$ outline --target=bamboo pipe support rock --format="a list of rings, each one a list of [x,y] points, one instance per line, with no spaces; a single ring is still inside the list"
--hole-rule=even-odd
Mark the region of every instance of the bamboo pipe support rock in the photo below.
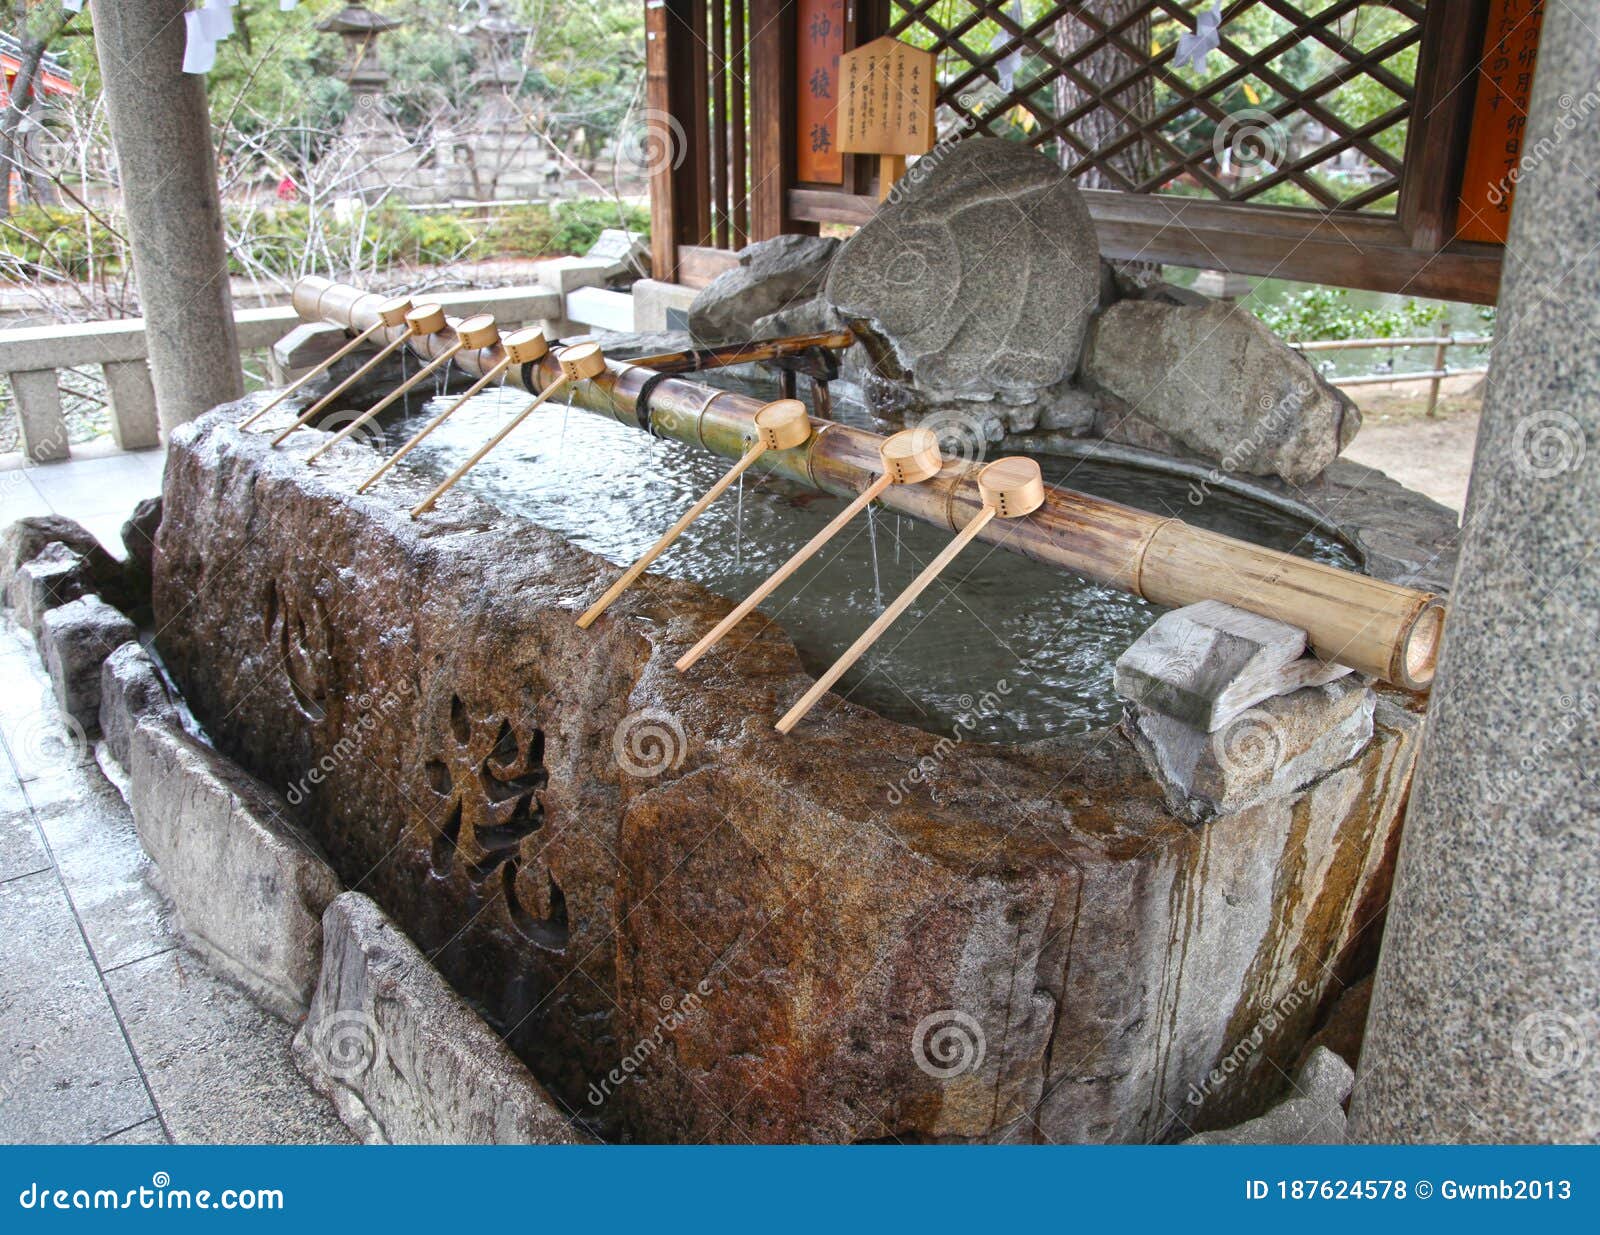
[[[548,353],[548,345],[541,330],[525,329],[503,337],[501,341],[504,352],[502,359],[489,368],[460,398],[430,420],[397,451],[380,465],[357,489],[358,494],[364,492],[459,409],[512,366],[538,362]]]
[[[557,357],[561,375],[517,414],[409,513],[413,519],[430,510],[441,496],[457,483],[464,475],[507,437],[534,410],[567,386],[596,377],[607,371],[606,361],[598,344],[584,343],[564,349]]]
[[[895,433],[883,443],[880,453],[883,470],[879,476],[820,531],[676,662],[678,671],[685,671],[714,646],[802,565],[818,552],[857,515],[894,484],[914,484],[933,478],[942,468],[942,458],[936,435],[926,428],[916,428]]]
[[[355,351],[383,329],[404,324],[405,315],[412,309],[412,301],[403,296],[385,302],[379,309],[377,320],[359,333],[325,360],[312,368],[278,394],[274,399],[239,423],[238,428],[246,428],[300,390],[309,382]]]
[[[309,465],[334,446],[348,438],[461,352],[469,350],[478,351],[493,347],[499,343],[499,333],[492,316],[482,313],[457,324],[455,342],[377,403],[358,416],[311,453],[306,460]]]
[[[739,477],[768,450],[783,451],[802,445],[812,437],[812,427],[804,404],[795,398],[768,403],[753,417],[756,439],[734,466],[617,580],[577,621],[579,628],[587,628],[625,591],[629,588],[668,547]]]
[[[1434,594],[1186,525],[1182,521],[1058,486],[1050,486],[1035,517],[1009,525],[1002,536],[992,525],[978,536],[1057,570],[1068,570],[1173,609],[1212,598],[1307,631],[1313,654],[1415,691],[1426,689],[1433,679],[1444,620],[1443,602]],[[619,366],[607,381],[581,384],[572,395],[575,407],[735,459],[746,450],[761,401],[679,376],[660,378],[648,368]],[[774,474],[850,500],[878,474],[882,436],[837,423],[815,436],[807,449],[784,452],[770,461]],[[954,531],[983,505],[974,467],[947,468],[926,484],[891,486],[880,499],[885,506],[907,517]],[[354,287],[310,275],[296,286],[295,305],[305,320],[326,320],[358,329],[370,325],[378,299]],[[531,372],[512,378],[534,393],[539,387]],[[483,367],[470,352],[459,363],[476,374]],[[649,382],[649,416],[638,400]],[[412,347],[426,356],[434,344],[424,341]],[[553,371],[548,357],[538,373]]]
[[[391,354],[415,338],[442,331],[447,324],[442,306],[427,304],[411,309],[401,316],[402,333],[373,356],[369,361],[309,408],[293,423],[274,438],[271,444],[276,447],[295,431],[303,427],[347,390],[371,372]]]
[[[1005,457],[986,466],[978,473],[978,485],[983,505],[974,517],[874,621],[776,725],[778,731],[787,735],[820,699],[957,556],[993,518],[1019,519],[1032,514],[1044,504],[1045,490],[1038,462],[1026,457]]]

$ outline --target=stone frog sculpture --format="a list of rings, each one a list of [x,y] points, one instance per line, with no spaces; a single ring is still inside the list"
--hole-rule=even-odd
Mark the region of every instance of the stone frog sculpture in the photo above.
[[[960,399],[991,399],[1024,402],[1075,372],[1099,291],[1100,261],[1094,227],[1080,193],[1058,165],[1032,148],[996,138],[976,137],[939,149],[918,161],[878,213],[839,249],[831,266],[824,295],[850,321],[864,323],[870,349],[899,368],[930,404]]]

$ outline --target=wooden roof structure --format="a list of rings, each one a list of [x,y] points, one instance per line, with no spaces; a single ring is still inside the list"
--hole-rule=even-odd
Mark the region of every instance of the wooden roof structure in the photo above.
[[[940,140],[985,133],[1025,142],[1059,160],[1085,191],[1105,256],[1486,303],[1495,299],[1544,0],[650,0],[646,5],[650,121],[671,129],[673,158],[652,168],[652,219],[657,277],[703,284],[746,242],[835,223],[861,224],[878,208],[877,158],[838,151],[839,56],[885,35],[934,52]]]

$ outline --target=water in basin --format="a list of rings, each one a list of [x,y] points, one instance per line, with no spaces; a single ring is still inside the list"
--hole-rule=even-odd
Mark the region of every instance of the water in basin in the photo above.
[[[1114,720],[1121,710],[1111,686],[1112,662],[1162,611],[1121,592],[978,542],[958,559],[839,683],[837,692],[890,718],[946,735],[959,730],[966,739],[1014,742],[1088,730]],[[726,470],[730,461],[676,441],[656,439],[581,409],[552,404],[537,412],[460,482],[464,490],[552,530],[621,566],[631,563]],[[788,630],[809,672],[820,674],[948,541],[948,532],[879,511],[874,534],[862,516],[767,600],[762,608]],[[732,490],[656,561],[653,570],[701,584],[735,600],[744,597],[846,504],[765,472],[759,461],[746,476],[742,505]],[[1187,479],[1082,459],[1041,459],[1046,480],[1319,561],[1350,568],[1353,559],[1339,542],[1281,511],[1221,492],[1191,506]],[[527,394],[509,388],[474,399],[399,465],[418,479],[436,481],[455,467],[527,401]],[[759,618],[752,616],[700,665],[737,671],[738,651]],[[386,431],[391,450],[443,405],[434,402]]]

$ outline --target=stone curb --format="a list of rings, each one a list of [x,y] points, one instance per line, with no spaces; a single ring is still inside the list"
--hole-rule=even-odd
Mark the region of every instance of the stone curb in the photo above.
[[[292,1046],[297,1064],[314,1086],[335,1104],[343,1122],[369,1143],[563,1144],[588,1143],[590,1139],[571,1125],[530,1072],[468,1004],[447,985],[428,960],[369,897],[354,891],[337,896],[323,914],[323,966],[310,1011]]]

